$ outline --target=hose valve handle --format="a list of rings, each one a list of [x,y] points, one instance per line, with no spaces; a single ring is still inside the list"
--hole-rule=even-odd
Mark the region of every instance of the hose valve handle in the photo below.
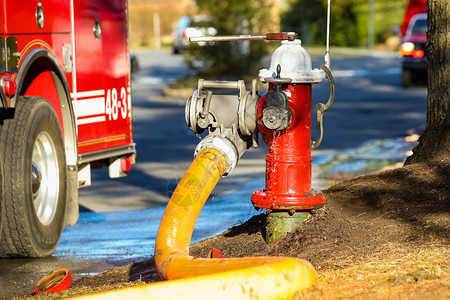
[[[203,119],[205,119],[209,113],[211,102],[212,96],[212,92],[210,91],[206,91],[206,96],[204,105],[203,109],[200,113],[200,117]]]

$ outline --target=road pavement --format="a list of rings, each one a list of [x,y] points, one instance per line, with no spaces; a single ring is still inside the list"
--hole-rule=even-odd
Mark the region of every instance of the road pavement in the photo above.
[[[142,71],[133,79],[132,87],[133,99],[134,139],[137,144],[137,163],[127,177],[117,180],[107,179],[107,170],[94,170],[93,175],[92,186],[80,190],[80,202],[85,211],[109,211],[133,209],[142,209],[162,205],[167,202],[173,190],[192,160],[195,147],[200,140],[187,126],[184,120],[185,101],[195,89],[195,85],[181,97],[164,97],[160,95],[168,83],[189,73],[182,60],[182,56],[172,55],[166,51],[137,52]],[[358,146],[369,140],[394,138],[407,135],[408,130],[424,128],[426,114],[426,86],[416,86],[409,89],[402,89],[400,81],[400,61],[393,53],[365,52],[366,56],[332,58],[332,67],[336,84],[336,97],[333,107],[324,115],[324,139],[319,149],[313,152],[315,156]],[[261,147],[249,149],[243,156],[238,166],[224,182],[232,182],[248,175],[261,176],[264,172],[264,159],[266,148],[260,139]],[[329,95],[328,81],[313,86],[313,103],[326,102]],[[314,59],[313,67],[318,68],[322,59]],[[313,128],[313,138],[318,134]]]
[[[169,50],[136,52],[142,69],[132,80],[134,139],[137,145],[137,162],[127,177],[115,180],[107,178],[107,170],[93,170],[92,186],[80,190],[81,217],[75,226],[65,229],[60,245],[53,257],[42,259],[5,259],[1,261],[0,276],[0,299],[10,299],[13,292],[20,295],[29,294],[38,279],[56,267],[67,266],[75,279],[87,274],[94,274],[116,266],[124,265],[152,254],[155,233],[166,202],[192,160],[194,148],[200,140],[186,125],[184,119],[185,100],[196,87],[181,97],[165,97],[161,95],[169,82],[189,74],[189,70],[184,64],[181,56],[170,55]],[[369,140],[392,139],[406,135],[409,130],[423,128],[426,117],[426,86],[416,86],[409,89],[402,89],[400,81],[400,61],[391,53],[366,53],[332,59],[332,68],[336,83],[336,98],[334,106],[325,114],[324,121],[325,130],[323,142],[319,150],[314,151],[314,156],[318,157],[356,147]],[[252,191],[264,187],[264,159],[266,148],[262,145],[257,149],[248,149],[233,173],[220,181],[213,198],[216,212],[206,209],[196,227],[196,238],[216,234],[231,224],[244,221],[254,214],[248,198]],[[313,103],[326,102],[329,94],[328,83],[324,82],[313,86]],[[318,68],[322,59],[314,59],[313,67]],[[217,220],[216,224],[209,224],[209,220]]]

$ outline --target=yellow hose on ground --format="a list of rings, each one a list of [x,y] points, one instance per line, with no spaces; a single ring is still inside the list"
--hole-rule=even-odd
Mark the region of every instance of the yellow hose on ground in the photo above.
[[[155,261],[158,273],[162,279],[177,279],[221,272],[285,261],[287,257],[254,257],[217,259],[195,258],[189,255],[189,249],[190,241],[196,221],[201,210],[216,184],[223,174],[227,164],[225,156],[219,151],[215,149],[207,148],[198,155],[178,185],[168,204],[159,229],[155,245]],[[310,274],[304,279],[312,284],[316,281],[316,273],[312,266],[304,260],[295,259],[308,269]]]
[[[269,299],[290,299],[299,291],[307,288],[312,285],[310,269],[300,262],[293,259],[285,259],[285,261],[232,271],[200,276],[191,278],[181,279],[154,283],[145,285],[126,288],[124,289],[76,298],[77,299],[94,299],[99,300],[120,299],[124,300],[167,299],[185,300],[212,299],[216,300],[227,299],[260,299],[264,300]]]
[[[291,299],[298,291],[311,287],[317,280],[317,275],[313,267],[306,261],[301,259],[285,257],[253,257],[218,259],[195,258],[189,255],[189,246],[194,226],[202,208],[213,189],[225,171],[227,163],[224,155],[218,150],[207,148],[199,153],[178,185],[168,204],[161,222],[155,245],[155,262],[158,273],[162,279],[171,279],[167,282],[161,282],[93,295],[86,296],[81,298],[109,299],[114,296],[123,299],[274,299]]]

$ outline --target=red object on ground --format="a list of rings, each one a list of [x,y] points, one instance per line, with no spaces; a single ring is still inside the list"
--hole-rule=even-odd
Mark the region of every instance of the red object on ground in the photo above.
[[[69,288],[72,282],[72,278],[68,269],[64,267],[53,270],[51,273],[50,273],[41,278],[36,284],[34,289],[35,293],[58,293],[63,291]]]
[[[208,258],[224,258],[224,257],[221,251],[215,248],[211,248],[211,250],[208,255]]]
[[[292,84],[282,87],[289,100],[289,107],[292,112],[292,121],[287,129],[277,131],[266,128],[262,121],[262,112],[266,106],[266,96],[261,97],[258,109],[258,128],[263,136],[263,141],[268,144],[268,153],[266,157],[266,189],[253,193],[251,200],[255,207],[282,210],[300,210],[311,209],[316,205],[324,203],[325,199],[322,193],[311,189],[312,160],[311,153],[311,84]],[[269,91],[275,89],[274,85],[270,84]]]

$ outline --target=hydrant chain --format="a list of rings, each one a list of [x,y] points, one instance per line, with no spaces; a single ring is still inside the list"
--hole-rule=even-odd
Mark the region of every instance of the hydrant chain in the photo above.
[[[325,71],[325,77],[329,80],[330,95],[328,100],[326,104],[321,103],[317,103],[315,107],[317,111],[317,122],[316,126],[319,132],[318,136],[316,141],[311,141],[311,150],[317,149],[320,145],[322,141],[323,137],[323,114],[331,107],[334,102],[335,94],[335,84],[333,76],[330,70],[326,64],[321,64],[320,68]]]

